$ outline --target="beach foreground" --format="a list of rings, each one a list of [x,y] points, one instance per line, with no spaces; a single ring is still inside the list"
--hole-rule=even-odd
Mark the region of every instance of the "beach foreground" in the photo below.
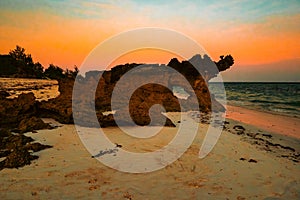
[[[135,174],[123,173],[105,166],[90,155],[81,142],[76,132],[74,125],[62,125],[50,119],[43,119],[59,127],[51,130],[40,130],[36,133],[25,134],[44,144],[53,145],[53,147],[36,153],[40,157],[30,165],[17,169],[3,169],[0,173],[1,180],[0,195],[1,199],[116,199],[240,199],[299,199],[300,193],[299,163],[295,160],[282,156],[282,154],[289,154],[289,149],[282,149],[272,153],[262,149],[260,145],[254,145],[244,136],[240,134],[234,134],[232,127],[238,122],[230,121],[222,135],[211,153],[203,159],[198,158],[199,149],[203,140],[208,124],[202,124],[194,141],[190,148],[186,151],[182,157],[162,170],[144,174]],[[148,140],[137,139],[131,140],[116,127],[105,128],[105,132],[111,140],[120,144],[126,149],[146,152],[155,150],[168,143],[172,139],[177,128],[164,127],[162,133]],[[293,148],[299,147],[299,140],[283,136],[280,139]],[[179,117],[178,113],[167,113],[173,122],[178,122]],[[247,127],[248,132],[256,132],[255,127]],[[273,141],[278,135],[269,133],[264,136],[271,135]],[[274,148],[281,149],[276,144]],[[261,132],[262,136],[265,132]]]

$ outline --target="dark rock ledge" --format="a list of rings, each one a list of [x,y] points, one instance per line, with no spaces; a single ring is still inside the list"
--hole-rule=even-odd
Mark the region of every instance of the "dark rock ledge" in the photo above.
[[[39,117],[35,117],[37,108],[35,98],[33,93],[23,94],[19,95],[17,98],[11,99],[6,99],[7,95],[3,92],[0,92],[1,97],[0,98],[0,142],[0,157],[2,161],[0,163],[0,171],[4,168],[17,168],[31,163],[31,161],[38,158],[38,156],[32,154],[32,152],[36,152],[51,147],[51,146],[38,143],[32,143],[35,141],[30,137],[26,137],[23,133],[37,130],[42,129],[48,129],[52,127],[48,124],[44,123]]]

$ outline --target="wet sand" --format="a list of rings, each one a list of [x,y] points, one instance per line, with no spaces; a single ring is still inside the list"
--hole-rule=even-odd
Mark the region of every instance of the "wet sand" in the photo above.
[[[38,79],[16,78],[0,78],[0,90],[3,90],[9,93],[11,95],[7,98],[14,98],[18,96],[23,93],[28,93],[32,92],[35,96],[37,101],[47,100],[53,98],[57,97],[59,95],[58,86],[58,82],[55,80]]]
[[[272,114],[264,112],[261,112],[240,107],[233,106],[227,105],[226,108],[227,106],[226,118],[232,119],[241,122],[255,126],[267,131],[275,132],[276,133],[293,137],[298,138],[300,138],[300,120],[299,118],[295,118],[279,115]]]

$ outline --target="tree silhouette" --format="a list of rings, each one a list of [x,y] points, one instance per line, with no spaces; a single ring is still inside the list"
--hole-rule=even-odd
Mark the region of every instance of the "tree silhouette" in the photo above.
[[[34,72],[37,78],[41,78],[45,75],[43,75],[44,71],[44,69],[42,65],[38,62],[34,64]]]
[[[58,66],[53,65],[55,64],[50,64],[48,68],[44,72],[44,67],[38,62],[34,63],[33,58],[32,60],[31,54],[26,54],[25,49],[17,44],[16,48],[10,51],[8,55],[0,55],[0,77],[31,78],[44,78],[46,77],[51,79],[72,78],[76,78],[77,74],[78,74],[79,70],[77,66],[74,67],[74,70],[67,70],[69,69],[64,70]]]
[[[73,78],[77,78],[76,77],[79,72],[79,68],[75,65],[74,67],[74,71],[71,71],[71,74]]]
[[[15,49],[10,51],[9,54],[11,57],[17,61],[21,62],[23,64],[27,65],[31,65],[33,64],[33,60],[32,59],[31,54],[25,54],[25,49],[17,45],[16,44],[16,48]]]
[[[45,70],[44,75],[49,78],[52,79],[60,79],[65,77],[64,70],[59,67],[52,64],[50,64],[48,68]]]

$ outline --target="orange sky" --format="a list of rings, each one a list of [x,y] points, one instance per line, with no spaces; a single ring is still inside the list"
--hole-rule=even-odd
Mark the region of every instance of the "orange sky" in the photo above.
[[[111,67],[115,66],[119,64],[126,63],[141,63],[164,64],[168,64],[168,63],[171,59],[175,57],[179,59],[180,61],[185,60],[180,56],[170,52],[156,49],[145,49],[143,50],[136,50],[123,55],[115,60],[113,63],[111,63],[109,67]]]
[[[44,4],[33,1],[21,6],[17,4],[23,1],[16,1],[14,4],[0,2],[0,54],[6,54],[17,45],[24,47],[28,53],[32,54],[34,61],[40,61],[45,68],[51,63],[66,68],[71,68],[75,65],[80,66],[84,59],[94,47],[108,38],[123,31],[143,27],[158,27],[171,29],[182,33],[192,38],[204,47],[214,60],[218,60],[219,55],[232,54],[236,62],[235,67],[242,69],[249,65],[258,70],[262,66],[271,63],[275,63],[293,60],[299,64],[300,40],[300,15],[297,11],[300,6],[300,2],[290,0],[288,4],[281,5],[275,1],[274,5],[257,3],[257,7],[251,0],[253,5],[234,3],[227,5],[220,1],[214,1],[210,5],[196,3],[197,1],[182,5],[176,1],[172,5],[164,4],[160,2],[149,4],[145,2],[141,5],[140,1],[129,1],[113,3],[101,3],[85,1],[65,1],[58,3],[51,1],[45,1]],[[165,52],[147,51],[144,53],[135,53],[122,57],[121,62],[131,61],[165,63],[169,60],[170,54]],[[300,65],[298,71],[300,76]]]

